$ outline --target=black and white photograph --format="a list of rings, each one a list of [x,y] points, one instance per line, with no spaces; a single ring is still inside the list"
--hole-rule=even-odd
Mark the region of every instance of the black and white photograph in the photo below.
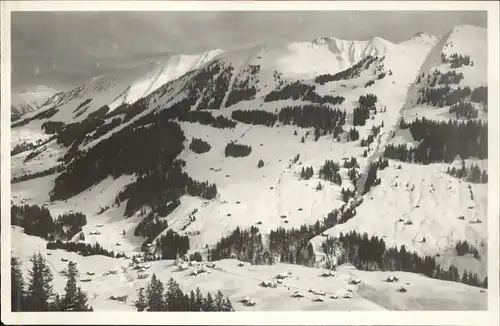
[[[498,190],[498,139],[488,139],[492,110],[498,119],[498,85],[493,85],[495,103],[488,102],[489,75],[493,74],[489,52],[491,7],[479,10],[381,10],[321,10],[257,10],[225,10],[147,10],[83,10],[18,10],[8,1],[9,8],[8,76],[2,71],[2,88],[6,82],[9,99],[2,97],[2,268],[10,268],[10,284],[2,282],[2,300],[12,312],[145,312],[208,312],[489,311],[492,290],[488,280],[488,252],[498,255],[498,247],[491,249],[491,227],[498,228],[497,202],[491,208],[491,186]],[[2,68],[7,48],[2,38]],[[498,264],[493,282],[498,287]],[[488,153],[496,157],[488,165]]]

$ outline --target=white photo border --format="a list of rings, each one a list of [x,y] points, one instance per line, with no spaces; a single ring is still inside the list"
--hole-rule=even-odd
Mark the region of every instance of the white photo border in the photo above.
[[[1,314],[2,322],[6,324],[91,324],[95,325],[110,324],[138,324],[157,325],[164,324],[187,325],[203,324],[230,325],[412,325],[500,325],[499,314],[499,277],[499,244],[499,131],[498,127],[499,117],[499,4],[494,1],[299,1],[247,1],[243,2],[233,1],[1,1],[1,8],[1,125],[0,129],[1,149],[1,276]],[[88,313],[72,312],[14,313],[10,312],[10,154],[10,80],[11,60],[10,45],[11,11],[223,11],[221,10],[256,11],[310,11],[321,10],[398,11],[418,10],[423,11],[450,11],[479,10],[488,12],[488,68],[489,104],[488,119],[490,126],[488,135],[489,139],[488,230],[488,265],[489,283],[487,311],[385,311],[261,312],[238,312],[224,313],[198,312],[194,313],[154,312],[143,313],[133,312],[94,312]]]

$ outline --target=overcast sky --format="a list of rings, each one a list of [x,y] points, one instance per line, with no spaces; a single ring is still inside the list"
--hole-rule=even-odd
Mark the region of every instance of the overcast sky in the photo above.
[[[167,52],[182,53],[195,53],[217,48],[228,50],[278,42],[310,40],[318,36],[332,36],[344,39],[362,40],[378,36],[393,42],[399,42],[407,39],[417,32],[422,31],[438,36],[445,35],[454,25],[468,24],[486,27],[486,12],[426,12],[422,11],[394,12],[327,11],[315,12],[225,12],[12,12],[12,86],[14,91],[19,91],[31,85],[43,84],[60,89],[66,89],[88,81],[92,77],[114,69],[125,61]]]

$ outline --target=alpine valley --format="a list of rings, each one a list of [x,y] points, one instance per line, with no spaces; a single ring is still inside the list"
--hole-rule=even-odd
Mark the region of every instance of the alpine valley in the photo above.
[[[378,37],[360,42],[323,37],[307,42],[269,45],[234,51],[215,50],[195,55],[171,54],[94,78],[85,85],[49,97],[35,110],[20,110],[19,118],[11,123],[11,212],[12,254],[20,259],[23,274],[27,277],[32,254],[41,252],[52,272],[55,293],[64,291],[67,260],[78,263],[79,281],[94,311],[134,310],[153,275],[165,284],[172,277],[185,294],[199,287],[202,293],[221,291],[235,310],[487,310],[487,195],[488,180],[487,29],[466,25],[455,27],[443,38],[421,33],[397,45]]]

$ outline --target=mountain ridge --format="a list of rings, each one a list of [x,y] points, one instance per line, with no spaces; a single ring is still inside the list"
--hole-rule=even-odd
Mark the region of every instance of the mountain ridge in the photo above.
[[[152,65],[155,69],[137,68],[140,74],[123,73],[124,78],[104,76],[84,86],[54,97],[38,112],[13,125],[12,147],[28,142],[36,148],[20,151],[12,157],[13,202],[46,205],[52,213],[78,209],[87,215],[88,223],[80,230],[89,244],[99,242],[105,249],[126,254],[166,255],[165,241],[172,233],[189,239],[188,253],[200,252],[206,258],[213,255],[255,262],[260,257],[249,257],[245,248],[252,245],[279,255],[281,262],[328,268],[340,264],[352,248],[334,242],[355,231],[361,238],[363,233],[402,255],[408,254],[433,263],[429,277],[440,278],[440,266],[454,275],[474,271],[482,280],[486,276],[485,259],[487,182],[480,175],[488,167],[481,139],[486,131],[484,93],[484,38],[478,37],[476,49],[468,54],[448,52],[453,42],[453,51],[459,51],[468,38],[483,32],[457,28],[439,40],[422,35],[409,41],[397,44],[386,44],[381,40],[355,45],[328,40],[319,45],[296,43],[290,46],[260,47],[193,57]],[[252,229],[259,236],[246,238],[244,248],[227,247],[235,235]],[[480,142],[475,144],[462,138],[454,146],[449,135],[463,127]],[[476,250],[474,257],[456,250],[464,240]],[[364,270],[386,262],[360,263],[353,257],[349,262]],[[330,49],[329,41],[342,52],[339,58]],[[477,179],[475,165],[482,167]]]

